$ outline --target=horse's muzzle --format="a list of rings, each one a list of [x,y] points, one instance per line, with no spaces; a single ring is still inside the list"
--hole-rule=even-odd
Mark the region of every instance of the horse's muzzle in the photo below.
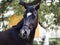
[[[22,28],[20,31],[19,36],[23,39],[27,39],[29,37],[30,33],[30,29]]]

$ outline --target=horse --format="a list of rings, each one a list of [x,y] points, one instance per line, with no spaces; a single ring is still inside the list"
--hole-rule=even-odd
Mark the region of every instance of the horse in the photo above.
[[[35,6],[32,5],[28,6],[26,5],[24,6],[26,10],[25,11],[22,19],[18,24],[14,26],[9,29],[5,30],[7,31],[1,32],[0,33],[0,45],[33,45],[33,41],[35,33],[35,30],[37,26],[38,22],[38,14],[39,4],[38,4]]]

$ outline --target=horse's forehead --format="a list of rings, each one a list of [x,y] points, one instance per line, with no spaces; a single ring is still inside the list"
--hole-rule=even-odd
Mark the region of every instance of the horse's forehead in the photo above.
[[[27,17],[31,16],[34,9],[34,7],[32,6],[28,6],[28,9],[26,10],[27,14],[26,12],[27,16]]]
[[[34,6],[28,6],[27,10],[34,10],[35,9]]]
[[[28,6],[28,8],[34,8],[34,6]]]

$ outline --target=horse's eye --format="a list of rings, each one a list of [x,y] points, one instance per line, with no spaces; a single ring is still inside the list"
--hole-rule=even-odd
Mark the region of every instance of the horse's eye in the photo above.
[[[35,11],[33,13],[35,17],[37,14],[37,12]]]

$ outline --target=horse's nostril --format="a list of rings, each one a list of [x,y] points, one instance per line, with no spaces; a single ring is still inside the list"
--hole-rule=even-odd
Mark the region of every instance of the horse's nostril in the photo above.
[[[25,34],[23,34],[23,37],[25,37]]]
[[[23,35],[24,38],[26,38],[27,34],[26,30]]]
[[[24,34],[27,34],[26,30]]]

